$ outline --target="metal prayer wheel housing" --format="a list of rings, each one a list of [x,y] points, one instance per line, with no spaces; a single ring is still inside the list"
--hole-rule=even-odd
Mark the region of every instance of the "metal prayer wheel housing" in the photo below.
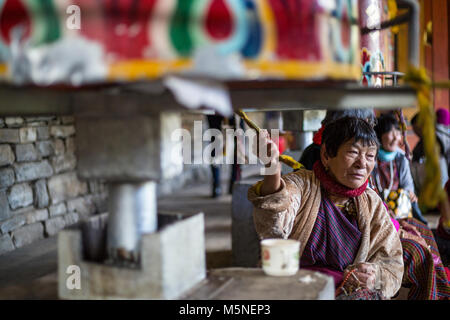
[[[150,182],[136,184],[130,183],[114,183],[109,185],[109,194],[110,198],[109,205],[109,210],[110,216],[107,228],[107,248],[108,256],[115,262],[122,261],[139,262],[140,243],[142,235],[155,232],[157,228],[156,199],[156,183],[152,181]]]

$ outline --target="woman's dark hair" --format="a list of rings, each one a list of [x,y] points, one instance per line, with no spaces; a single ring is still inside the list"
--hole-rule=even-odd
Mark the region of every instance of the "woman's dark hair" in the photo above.
[[[353,117],[366,120],[373,128],[376,124],[376,118],[374,114],[373,109],[346,109],[344,110],[328,110],[325,117],[321,123],[325,126],[332,122],[342,118],[349,117]]]
[[[400,126],[398,121],[397,120],[394,115],[390,114],[385,114],[380,116],[377,120],[377,124],[374,128],[375,131],[377,135],[378,140],[381,141],[381,139],[382,135],[390,131],[394,128],[398,130],[400,130]]]
[[[336,156],[341,145],[354,138],[356,143],[357,142],[361,141],[364,146],[373,145],[379,148],[379,143],[375,132],[371,125],[367,121],[353,117],[346,117],[329,123],[324,130],[322,136],[322,144],[325,144],[326,152],[331,158]]]

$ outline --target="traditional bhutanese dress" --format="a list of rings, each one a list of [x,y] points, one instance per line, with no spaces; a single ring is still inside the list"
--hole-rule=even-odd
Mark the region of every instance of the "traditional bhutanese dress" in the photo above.
[[[402,285],[410,288],[408,295],[408,300],[450,300],[450,282],[448,281],[446,271],[442,263],[436,242],[431,231],[427,226],[416,219],[412,218],[406,218],[407,224],[414,225],[428,245],[428,248],[411,239],[401,239],[403,250],[403,257],[405,269]]]
[[[354,261],[360,246],[361,236],[355,217],[349,217],[338,208],[333,203],[326,195],[326,191],[322,191],[323,196],[321,202],[316,221],[300,261],[301,268],[310,269],[325,273],[333,277],[335,282],[336,287],[341,283],[343,272]]]
[[[429,247],[426,248],[415,240],[402,238],[400,239],[402,244],[404,266],[405,270],[403,275],[402,286],[410,288],[408,295],[408,300],[445,300],[450,299],[450,284],[447,278],[446,271],[442,263],[439,251],[431,230],[424,224],[414,218],[402,219],[417,229]],[[393,191],[399,184],[399,176],[396,172],[396,166],[394,166],[394,174],[389,174],[387,165],[389,162],[378,161],[378,167],[379,179],[377,182],[377,191],[381,192],[382,188],[386,188],[391,185]],[[406,228],[404,232],[409,232]]]

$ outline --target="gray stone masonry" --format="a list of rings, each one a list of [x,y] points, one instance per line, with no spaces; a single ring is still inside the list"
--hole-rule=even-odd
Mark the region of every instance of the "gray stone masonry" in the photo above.
[[[100,181],[85,181],[78,179],[76,172],[77,161],[75,154],[75,119],[71,116],[58,117],[54,116],[46,117],[12,117],[0,118],[0,255],[15,249],[29,244],[39,239],[54,235],[64,228],[76,223],[81,219],[107,210],[106,202],[107,190]]]
[[[1,145],[0,146],[0,166],[2,166],[9,165],[13,163],[15,159],[14,154],[11,147],[9,145],[5,144]]]
[[[4,129],[0,129],[0,143],[20,143],[19,130],[17,129],[10,129],[2,128]]]
[[[16,162],[34,161],[38,160],[38,155],[37,151],[35,147],[32,143],[28,144],[20,144],[16,145]]]
[[[12,238],[16,247],[17,248],[18,248],[31,243],[44,237],[44,227],[42,223],[35,223],[33,224],[24,226],[12,232]]]
[[[49,207],[49,211],[50,217],[52,217],[65,214],[67,211],[67,210],[66,206],[64,202],[61,202],[61,203],[54,205],[53,205]]]
[[[34,185],[34,191],[35,199],[34,203],[37,208],[43,208],[48,206],[49,204],[49,196],[47,191],[46,180],[42,179],[37,181]]]
[[[28,206],[29,205],[33,203],[33,192],[31,188],[28,184],[24,183],[20,184],[17,184],[12,187],[9,194],[8,195],[8,199],[11,209],[15,210],[15,209]]]
[[[11,186],[14,184],[15,180],[14,170],[10,167],[8,167],[6,168],[0,169],[0,188],[6,188]]]
[[[6,117],[5,119],[5,123],[7,126],[8,127],[14,128],[15,127],[19,127],[23,126],[24,122],[24,119],[20,117]]]
[[[4,235],[0,236],[0,255],[7,252],[14,250],[15,248],[11,238],[8,233]]]
[[[75,134],[75,127],[72,125],[66,125],[62,126],[52,126],[50,129],[50,134],[55,137],[64,138],[66,138]]]
[[[56,234],[65,227],[65,219],[62,217],[55,217],[45,221],[45,234],[48,236],[52,236]]]
[[[50,196],[52,204],[56,204],[66,199],[74,198],[79,196],[84,195],[88,192],[88,188],[87,183],[79,180],[78,179],[75,172],[70,173],[66,173],[58,175],[51,177],[48,181],[48,189]]]
[[[25,217],[22,215],[18,216],[15,216],[12,218],[1,224],[0,230],[1,230],[3,234],[7,233],[8,232],[13,231],[20,227],[24,225],[26,221]]]
[[[8,199],[6,189],[0,189],[0,222],[5,220],[11,217],[11,211],[10,211]]]
[[[37,137],[38,140],[46,140],[50,138],[50,132],[48,127],[36,127]]]
[[[29,212],[25,214],[26,223],[28,224],[32,224],[38,222],[44,221],[48,219],[49,214],[48,213],[48,209],[37,209],[39,210],[34,210]]]
[[[48,160],[38,161],[40,162],[19,163],[15,163],[14,166],[17,182],[29,181],[43,178],[47,178],[53,175],[54,172]]]
[[[54,145],[52,141],[48,140],[44,141],[40,141],[36,142],[36,146],[37,152],[40,157],[47,157],[53,155],[55,152]]]

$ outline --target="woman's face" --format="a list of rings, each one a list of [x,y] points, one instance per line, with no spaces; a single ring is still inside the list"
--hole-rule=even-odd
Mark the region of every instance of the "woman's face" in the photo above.
[[[321,156],[324,166],[329,168],[329,172],[338,182],[347,187],[353,189],[361,187],[367,180],[374,167],[377,153],[377,147],[374,145],[363,146],[362,141],[355,142],[353,138],[339,147],[336,157],[330,158],[325,151],[325,146],[322,147],[321,152]]]
[[[383,149],[389,152],[393,152],[397,150],[398,149],[401,142],[401,131],[395,128],[392,128],[391,130],[385,133],[381,136],[381,142]]]

